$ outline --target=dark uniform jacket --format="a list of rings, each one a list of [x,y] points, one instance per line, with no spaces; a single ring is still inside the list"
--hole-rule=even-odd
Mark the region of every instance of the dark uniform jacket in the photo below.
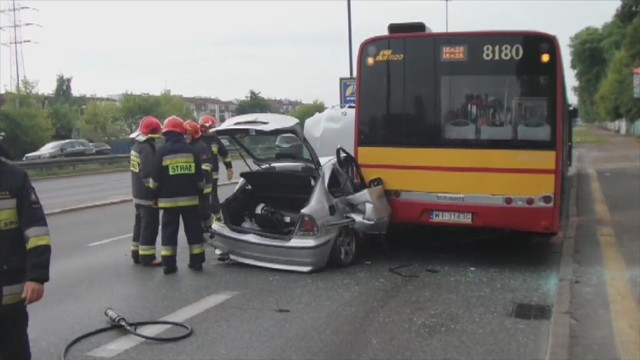
[[[212,172],[214,165],[212,152],[209,146],[205,142],[202,137],[193,140],[190,144],[194,149],[196,153],[199,157],[201,162],[201,166],[203,173],[205,184],[204,194],[210,194],[212,190],[212,181],[213,177]]]
[[[49,282],[49,270],[51,250],[51,243],[47,221],[42,206],[25,170],[9,163],[4,159],[0,159],[0,296],[2,300],[0,310],[7,307],[22,302],[22,294],[25,282],[30,281],[41,283]]]
[[[218,179],[219,163],[218,156],[220,156],[224,165],[227,170],[232,168],[232,162],[229,155],[229,151],[219,137],[212,134],[210,135],[203,136],[203,139],[208,146],[210,147],[212,155],[212,164],[213,162],[212,173],[213,179]]]
[[[193,147],[187,143],[183,136],[177,133],[166,133],[165,138],[165,143],[157,152],[154,161],[150,183],[150,188],[154,190],[154,194],[159,208],[172,208],[190,206],[199,206],[199,197],[204,194],[205,185],[200,158]]]
[[[151,206],[154,199],[154,192],[149,186],[151,179],[156,150],[154,141],[150,139],[143,142],[136,141],[132,147],[130,154],[130,159],[131,181],[133,202],[136,204]]]

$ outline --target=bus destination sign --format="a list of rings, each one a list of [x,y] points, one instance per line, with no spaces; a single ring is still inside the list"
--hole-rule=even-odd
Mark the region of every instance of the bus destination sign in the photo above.
[[[467,45],[442,45],[441,48],[441,61],[467,61]]]

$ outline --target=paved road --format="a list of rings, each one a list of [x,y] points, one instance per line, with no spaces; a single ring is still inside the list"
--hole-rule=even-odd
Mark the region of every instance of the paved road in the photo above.
[[[204,273],[194,273],[187,269],[184,237],[180,237],[179,272],[165,277],[161,270],[136,267],[129,261],[129,236],[133,212],[130,203],[51,217],[50,222],[54,244],[51,282],[47,286],[44,300],[30,307],[34,359],[55,359],[67,341],[82,333],[105,325],[104,309],[111,306],[132,321],[158,319],[189,306],[188,310],[201,313],[186,321],[196,330],[191,338],[173,344],[141,343],[118,354],[113,359],[213,359],[335,358],[508,359],[543,358],[546,351],[550,320],[520,320],[509,316],[515,302],[549,304],[555,299],[559,245],[531,243],[522,238],[470,239],[469,235],[408,232],[397,237],[398,243],[386,254],[379,245],[370,247],[361,262],[347,269],[330,269],[310,275],[275,271],[238,264],[217,263],[210,252]],[[106,334],[79,344],[70,358],[96,359],[85,354],[118,338],[118,334]],[[410,277],[391,273],[390,268],[408,264],[399,271]]]
[[[49,211],[57,209],[117,199],[131,196],[130,172],[116,172],[110,173],[68,177],[38,180],[34,180],[34,184],[45,209]],[[242,160],[234,161],[235,176],[236,178],[240,171],[246,171],[247,167]]]
[[[640,145],[640,141],[608,132],[592,129],[592,133],[603,137],[605,143],[578,145],[580,164],[578,183],[578,227],[576,233],[576,244],[574,274],[574,283],[572,287],[571,316],[573,320],[571,327],[571,358],[588,360],[613,359],[640,359],[640,353],[640,235]]]

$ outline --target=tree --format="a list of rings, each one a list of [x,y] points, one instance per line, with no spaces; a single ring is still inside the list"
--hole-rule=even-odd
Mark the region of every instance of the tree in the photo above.
[[[249,94],[244,100],[240,101],[238,105],[236,110],[237,114],[262,113],[269,113],[273,111],[270,103],[265,98],[261,96],[259,91],[250,90]]]
[[[299,106],[296,110],[291,113],[291,115],[299,120],[302,126],[304,126],[305,121],[309,118],[313,116],[317,113],[323,112],[326,108],[325,104],[318,100],[314,100],[313,103]]]
[[[640,0],[622,0],[621,4],[618,8],[614,16],[615,19],[619,21],[625,26],[626,26],[633,22],[640,14]]]
[[[640,66],[640,16],[637,16],[627,29],[627,35],[623,45],[623,49],[628,55],[634,67]]]
[[[161,93],[159,99],[160,103],[160,107],[156,116],[162,121],[168,117],[174,115],[181,117],[185,121],[192,118],[194,115],[188,104],[180,97],[171,95],[168,91]]]
[[[57,104],[50,108],[48,112],[48,116],[51,121],[54,130],[53,135],[53,139],[62,140],[71,138],[74,130],[79,126],[80,115],[79,108],[66,104]]]
[[[128,135],[128,129],[123,121],[121,113],[121,109],[118,104],[110,102],[106,102],[90,101],[87,105],[83,115],[80,129],[84,137],[91,141],[102,141],[118,139]]]
[[[174,115],[179,116],[185,120],[192,117],[193,113],[181,97],[171,95],[166,91],[159,96],[149,95],[143,95],[125,94],[120,102],[121,110],[122,120],[127,129],[132,132],[136,130],[141,119],[145,116],[156,116],[161,122],[169,116]]]
[[[71,104],[73,97],[71,84],[72,80],[72,77],[66,77],[62,74],[58,74],[56,81],[56,86],[53,97],[51,103],[52,105],[63,104]]]
[[[49,141],[53,132],[51,124],[47,115],[47,111],[43,109],[43,103],[44,97],[38,94],[36,89],[37,83],[25,79],[22,81],[21,86],[17,93],[5,93],[6,99],[6,103],[0,111],[0,128],[6,135],[3,141],[11,154],[16,158],[22,158],[23,155],[37,149]]]
[[[598,112],[594,105],[594,99],[599,87],[600,83],[606,74],[607,66],[607,58],[602,46],[603,40],[602,32],[598,29],[593,27],[587,27],[579,32],[571,38],[570,46],[571,50],[571,66],[576,72],[576,77],[578,81],[578,98],[581,116],[585,121],[594,121],[598,119]]]

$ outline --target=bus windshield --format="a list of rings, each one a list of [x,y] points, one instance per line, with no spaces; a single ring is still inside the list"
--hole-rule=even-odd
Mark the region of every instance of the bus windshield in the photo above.
[[[465,36],[446,35],[440,36],[386,38],[367,43],[363,48],[360,60],[358,110],[358,146],[380,147],[446,147],[492,149],[555,149],[556,119],[556,51],[552,40],[542,36],[487,35]]]

